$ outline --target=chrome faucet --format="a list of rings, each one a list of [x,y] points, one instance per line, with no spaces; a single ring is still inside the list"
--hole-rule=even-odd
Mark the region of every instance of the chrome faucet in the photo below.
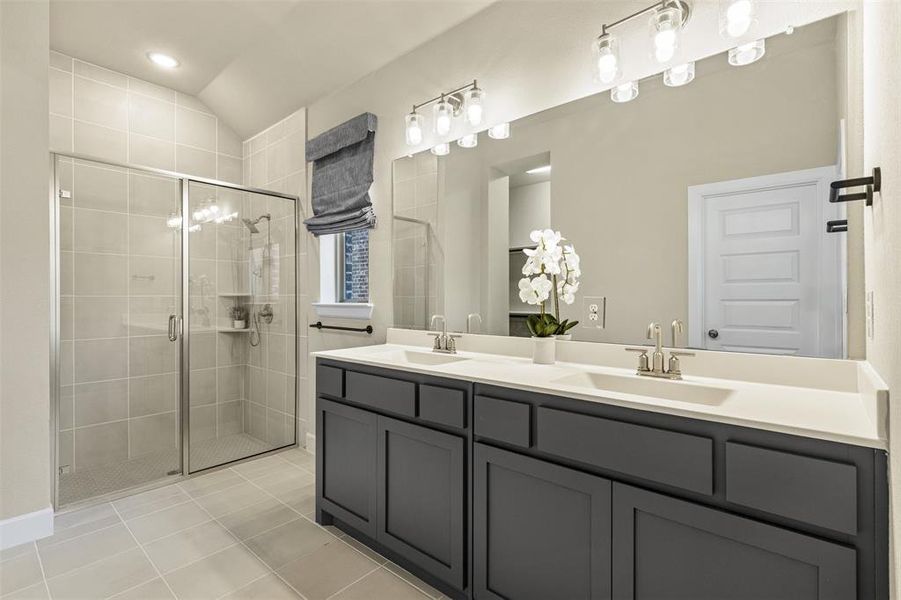
[[[448,334],[447,329],[447,322],[444,315],[435,314],[431,316],[429,329],[433,330],[429,332],[429,335],[435,335],[434,342],[432,351],[435,352],[456,354],[455,339],[462,336],[455,334]],[[442,327],[440,332],[435,331],[435,321],[440,319]]]
[[[483,321],[481,315],[478,313],[471,313],[467,316],[466,327],[467,333],[480,333]],[[472,328],[471,323],[473,318],[477,319],[477,327],[474,329]]]
[[[645,376],[677,380],[682,379],[679,356],[694,356],[693,352],[670,350],[670,357],[666,362],[662,345],[662,330],[659,324],[651,321],[647,329],[647,339],[654,339],[654,350],[649,360],[648,353],[651,347],[627,347],[627,351],[640,353],[637,374],[641,376]],[[678,335],[684,331],[684,326],[681,320],[672,321],[673,347],[677,347]]]

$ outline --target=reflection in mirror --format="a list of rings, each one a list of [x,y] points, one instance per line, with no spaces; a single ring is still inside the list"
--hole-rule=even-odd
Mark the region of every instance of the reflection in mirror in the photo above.
[[[644,343],[649,321],[661,323],[669,340],[670,323],[678,318],[686,327],[679,345],[714,350],[838,357],[859,354],[861,324],[857,316],[846,321],[844,309],[848,280],[860,281],[862,251],[843,233],[826,233],[826,221],[844,218],[845,207],[827,203],[829,183],[842,176],[848,150],[843,143],[849,80],[844,44],[845,18],[842,14],[768,39],[765,58],[747,66],[730,66],[724,53],[696,62],[694,82],[678,88],[665,87],[660,76],[641,81],[639,98],[624,104],[613,103],[606,91],[514,121],[509,140],[493,140],[482,133],[477,148],[452,147],[450,155],[438,157],[426,152],[394,161],[394,325],[425,329],[430,314],[446,314],[450,329],[464,331],[469,313],[480,314],[483,334],[528,336],[524,318],[539,308],[522,302],[517,289],[531,230],[552,227],[573,244],[581,257],[581,285],[572,304],[561,304],[560,317],[581,321],[571,332],[575,340],[631,344]]]

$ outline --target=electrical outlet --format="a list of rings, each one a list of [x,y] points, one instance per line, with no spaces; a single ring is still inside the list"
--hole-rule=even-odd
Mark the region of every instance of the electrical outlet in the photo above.
[[[583,311],[587,316],[587,320],[582,322],[582,326],[588,328],[596,328],[601,329],[606,327],[606,297],[585,296],[583,299]]]
[[[866,334],[868,339],[873,339],[875,330],[874,292],[869,290],[866,294],[865,315]]]

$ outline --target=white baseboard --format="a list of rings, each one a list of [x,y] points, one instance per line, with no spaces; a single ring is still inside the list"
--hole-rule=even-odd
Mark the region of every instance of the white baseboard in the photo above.
[[[315,454],[316,448],[316,437],[314,433],[306,433],[305,446],[306,451],[312,454]]]
[[[54,519],[54,512],[52,506],[41,510],[13,517],[0,521],[0,550],[8,548],[53,535]]]

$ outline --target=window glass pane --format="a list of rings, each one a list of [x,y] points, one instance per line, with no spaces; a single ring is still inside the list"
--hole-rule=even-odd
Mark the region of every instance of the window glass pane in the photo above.
[[[362,229],[344,233],[343,239],[343,253],[344,273],[341,300],[345,302],[368,302],[369,296],[368,282],[369,244],[369,229]]]

